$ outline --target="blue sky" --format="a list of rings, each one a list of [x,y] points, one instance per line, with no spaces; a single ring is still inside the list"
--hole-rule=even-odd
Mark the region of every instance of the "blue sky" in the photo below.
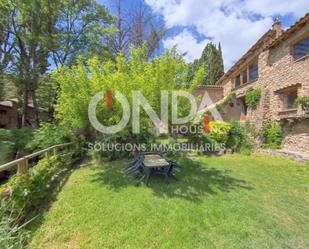
[[[216,43],[221,42],[226,69],[230,68],[273,24],[273,20],[277,17],[282,21],[283,27],[286,29],[309,11],[309,0],[215,0],[124,0],[124,9],[129,10],[137,6],[142,2],[148,6],[148,11],[152,12],[156,17],[158,23],[163,22],[169,31],[161,45],[161,52],[165,49],[169,49],[176,45],[179,51],[187,53],[185,59],[189,61],[199,58],[204,47],[210,41]],[[115,0],[99,0],[99,2],[112,9],[112,5]]]

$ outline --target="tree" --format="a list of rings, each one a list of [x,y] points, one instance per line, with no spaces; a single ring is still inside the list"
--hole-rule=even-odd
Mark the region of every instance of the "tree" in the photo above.
[[[13,54],[13,45],[11,31],[11,26],[9,20],[10,7],[8,3],[1,0],[0,5],[0,100],[2,100],[3,99],[5,95],[5,91],[4,87],[5,83],[5,76],[4,74],[10,65],[10,62],[12,58]]]
[[[39,110],[36,96],[36,92],[40,76],[46,72],[48,67],[48,60],[49,50],[51,43],[50,38],[54,32],[54,28],[57,18],[57,1],[31,0],[10,0],[11,8],[10,14],[12,29],[12,35],[14,38],[14,55],[13,68],[17,77],[16,82],[20,96],[23,96],[22,103],[22,108],[23,112],[22,119],[22,126],[26,126],[28,115],[28,110],[27,106],[31,98],[34,106],[35,123],[38,128],[39,124]]]
[[[116,10],[116,19],[114,25],[116,30],[115,34],[109,37],[108,42],[113,52],[114,56],[119,53],[123,53],[127,58],[129,54],[130,47],[138,48],[145,44],[147,45],[147,54],[148,58],[153,57],[156,50],[159,46],[160,42],[166,34],[166,29],[164,25],[160,25],[154,21],[154,17],[148,10],[147,12],[146,6],[141,3],[125,13],[122,7],[124,2],[123,0],[117,0],[115,8]]]
[[[0,56],[0,75],[2,75],[9,65],[12,58],[13,52],[13,46],[11,28],[9,17],[10,11],[10,6],[7,2],[1,1],[0,4]]]
[[[135,9],[131,16],[131,20],[129,23],[129,40],[131,44],[136,48],[141,47],[144,43],[147,44],[147,50],[148,48],[147,54],[149,58],[153,56],[161,41],[166,33],[166,29],[164,25],[159,25],[155,23],[151,14],[147,13],[145,6],[140,5],[139,7]]]
[[[86,66],[81,59],[78,64],[71,68],[64,67],[59,69],[54,76],[60,87],[60,92],[56,109],[57,117],[61,122],[65,126],[72,130],[81,129],[89,130],[91,127],[88,116],[88,106],[92,97],[99,92],[103,91],[104,93],[109,90],[115,91],[119,91],[128,98],[129,103],[132,103],[132,91],[138,89],[145,96],[156,113],[160,116],[161,104],[161,90],[165,90],[169,91],[177,89],[181,89],[185,91],[192,91],[200,81],[203,76],[201,69],[196,75],[190,88],[187,87],[186,76],[187,65],[184,61],[182,57],[177,54],[175,50],[166,51],[164,55],[151,61],[147,61],[147,49],[144,45],[141,49],[132,49],[128,62],[123,54],[118,54],[115,60],[110,60],[102,65],[97,58],[88,61]],[[98,118],[103,125],[113,125],[118,123],[121,119],[123,110],[119,102],[114,102],[112,112],[103,107],[103,101],[97,111]],[[152,129],[154,128],[145,112],[141,112],[141,118],[140,122],[142,130]],[[181,104],[179,110],[180,116],[185,114],[188,109],[188,105]],[[131,140],[135,136],[131,134]]]
[[[202,84],[207,85],[214,85],[224,74],[224,68],[222,52],[221,44],[219,43],[218,49],[216,45],[212,43],[208,43],[204,49],[203,51],[200,59],[196,60],[191,64],[190,65],[188,73],[188,81],[191,81],[195,74],[198,68],[201,67],[204,69],[204,77],[202,81]]]
[[[108,33],[107,28],[108,24],[112,19],[108,14],[107,9],[93,0],[47,0],[10,0],[5,3],[1,1],[0,10],[1,27],[5,32],[0,33],[0,70],[4,70],[8,71],[15,76],[15,82],[20,98],[20,107],[22,110],[22,119],[21,126],[25,126],[29,117],[27,106],[29,102],[33,100],[36,125],[39,126],[39,110],[37,98],[37,91],[45,76],[50,68],[50,62],[53,61],[53,65],[67,65],[73,63],[79,54],[85,57],[97,54],[105,57],[106,47],[103,36]]]
[[[99,4],[94,0],[68,0],[66,1],[59,1],[60,6],[59,8],[59,15],[53,35],[50,39],[53,41],[52,52],[53,61],[57,67],[74,63],[78,56],[81,55],[85,58],[90,58],[95,55],[99,56],[101,58],[106,58],[109,54],[109,50],[104,41],[111,32],[112,30],[108,28],[113,19],[109,14],[107,8]]]

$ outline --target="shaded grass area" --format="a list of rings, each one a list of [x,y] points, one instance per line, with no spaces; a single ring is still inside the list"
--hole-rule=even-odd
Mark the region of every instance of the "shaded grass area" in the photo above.
[[[161,248],[290,248],[309,248],[309,226],[309,202],[308,198],[309,186],[309,167],[279,158],[274,158],[258,155],[248,156],[232,155],[218,158],[214,157],[199,157],[195,160],[186,159],[180,160],[182,171],[177,174],[177,180],[167,181],[159,177],[152,178],[149,187],[143,186],[135,187],[133,181],[126,178],[123,172],[125,161],[101,164],[96,162],[91,166],[80,168],[72,174],[48,212],[42,216],[42,225],[33,230],[33,238],[28,248]]]

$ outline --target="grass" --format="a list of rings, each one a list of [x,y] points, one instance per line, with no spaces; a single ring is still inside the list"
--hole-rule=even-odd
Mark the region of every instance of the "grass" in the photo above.
[[[171,180],[167,183],[164,179],[158,178],[151,179],[150,186],[135,187],[123,174],[124,161],[92,165],[78,169],[70,177],[50,209],[42,217],[42,224],[33,231],[33,238],[28,248],[130,248],[134,249],[143,248],[238,248],[309,248],[309,197],[309,170],[308,165],[301,165],[285,159],[255,155],[249,156],[231,155],[222,157],[200,157],[193,161],[188,159],[181,160],[182,170],[177,176],[178,181]]]

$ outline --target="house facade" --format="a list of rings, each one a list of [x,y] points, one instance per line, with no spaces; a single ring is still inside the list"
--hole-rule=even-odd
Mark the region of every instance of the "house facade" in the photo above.
[[[275,121],[280,123],[284,134],[283,148],[293,151],[301,151],[309,153],[309,114],[302,107],[295,104],[295,100],[299,97],[309,96],[309,13],[286,31],[282,30],[280,21],[276,21],[273,26],[215,85],[222,88],[223,99],[232,93],[235,97],[233,101],[225,106],[222,115],[225,120],[236,120],[247,121],[254,124],[258,131],[262,132],[266,124],[270,121]],[[261,97],[258,105],[254,108],[246,107],[245,98],[246,93],[250,88],[254,89],[258,88],[261,89]]]

